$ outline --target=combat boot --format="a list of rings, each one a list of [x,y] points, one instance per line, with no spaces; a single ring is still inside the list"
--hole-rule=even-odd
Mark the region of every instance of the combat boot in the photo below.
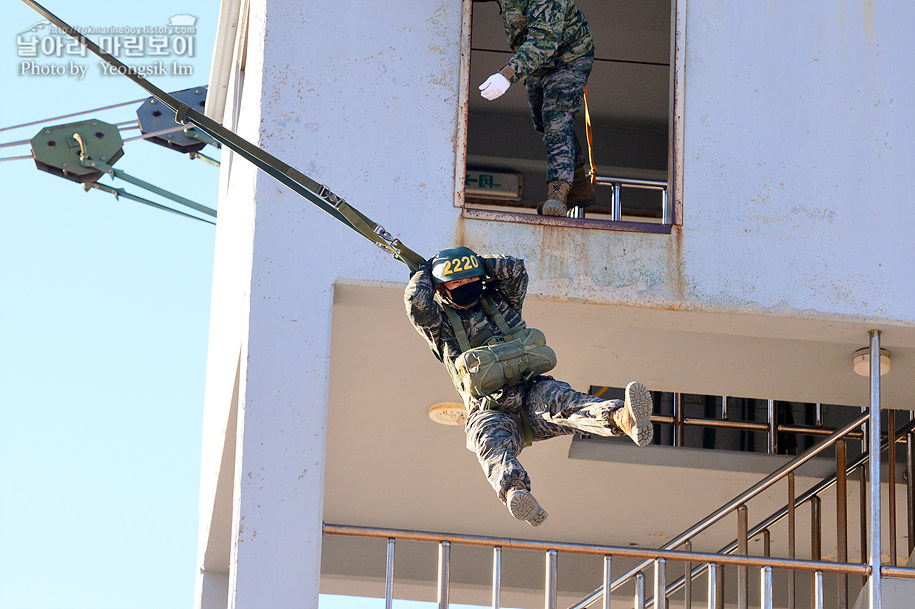
[[[567,212],[566,201],[571,185],[567,182],[560,180],[557,180],[548,182],[547,193],[547,199],[538,210],[542,215],[553,216],[566,216]]]
[[[532,526],[536,527],[543,523],[548,517],[548,513],[543,509],[521,481],[515,479],[507,492],[505,497],[507,507],[514,518],[528,522]]]
[[[591,178],[589,170],[584,166],[575,169],[572,185],[567,197],[566,203],[567,207],[587,207],[596,203],[596,193]]]
[[[646,446],[653,441],[653,426],[650,419],[653,407],[652,395],[641,382],[631,382],[626,386],[624,406],[611,413],[611,422],[619,429],[628,436],[639,446]]]

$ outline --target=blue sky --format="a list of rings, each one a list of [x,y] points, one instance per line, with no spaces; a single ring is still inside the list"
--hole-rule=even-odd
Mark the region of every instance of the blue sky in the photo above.
[[[37,170],[31,160],[0,162],[0,273],[3,279],[0,325],[0,466],[5,489],[0,508],[0,605],[6,609],[193,607],[201,427],[215,227],[95,191],[85,193],[80,185]],[[29,58],[16,36],[43,19],[22,2],[7,2],[0,28],[0,128],[146,97],[144,90],[120,75],[102,75],[96,58],[67,54]],[[167,58],[193,67],[193,75],[157,77],[153,81],[168,92],[207,83],[219,3],[165,0],[155,3],[45,0],[45,6],[73,26],[164,26],[177,14],[197,16],[194,54]],[[208,206],[215,207],[219,169],[148,142],[136,141],[124,144],[125,155],[115,165],[122,170]],[[0,132],[0,144],[31,138],[43,127],[91,118],[117,123],[134,119],[137,105]],[[26,61],[48,66],[67,66],[67,75],[21,73]],[[0,147],[0,158],[29,154],[29,146]],[[87,67],[83,79],[70,75],[70,61]],[[105,177],[102,182],[143,194],[138,188]]]

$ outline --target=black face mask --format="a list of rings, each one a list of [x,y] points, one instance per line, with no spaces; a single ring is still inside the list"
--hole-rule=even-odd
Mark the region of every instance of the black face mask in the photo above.
[[[483,282],[479,279],[448,290],[450,298],[455,305],[462,307],[469,307],[474,305],[481,298],[483,289]]]

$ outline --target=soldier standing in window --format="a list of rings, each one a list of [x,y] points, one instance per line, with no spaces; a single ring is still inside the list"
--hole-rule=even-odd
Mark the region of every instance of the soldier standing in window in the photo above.
[[[499,71],[488,78],[479,88],[484,99],[494,100],[504,94],[511,85],[524,78],[535,129],[542,134],[547,152],[547,198],[537,211],[543,215],[565,216],[570,206],[585,206],[594,201],[595,193],[580,144],[574,130],[574,119],[581,107],[584,89],[591,71],[594,57],[594,47],[589,25],[573,0],[498,0],[507,37],[513,56]]]

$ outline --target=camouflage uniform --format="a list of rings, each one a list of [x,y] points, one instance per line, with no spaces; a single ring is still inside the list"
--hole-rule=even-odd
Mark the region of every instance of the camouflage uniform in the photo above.
[[[547,168],[546,181],[561,180],[572,184],[574,170],[585,163],[574,127],[574,119],[581,107],[583,94],[593,64],[594,48],[589,26],[582,13],[573,0],[499,0],[504,26],[510,47],[514,54],[500,71],[512,84],[525,77],[529,102],[535,129],[543,135],[547,154]]]
[[[528,420],[532,440],[537,441],[577,432],[606,436],[623,435],[610,421],[610,413],[624,406],[621,400],[602,400],[592,395],[575,391],[570,385],[547,376],[537,376],[531,382],[504,387],[498,396],[499,410],[485,409],[481,399],[462,394],[468,413],[465,429],[467,449],[475,452],[488,480],[503,502],[512,481],[519,480],[530,490],[530,478],[516,457],[524,447],[524,435],[521,422],[525,416]],[[437,358],[450,368],[461,352],[458,342],[442,307],[446,306],[436,294],[430,271],[427,265],[414,273],[406,289],[404,297],[407,314],[417,331],[426,339]],[[526,326],[520,314],[528,283],[528,277],[522,260],[510,257],[480,256],[488,281],[485,293],[491,297],[510,327]],[[494,322],[477,305],[468,310],[454,309],[464,324],[470,344],[478,344],[479,338],[501,334]]]

